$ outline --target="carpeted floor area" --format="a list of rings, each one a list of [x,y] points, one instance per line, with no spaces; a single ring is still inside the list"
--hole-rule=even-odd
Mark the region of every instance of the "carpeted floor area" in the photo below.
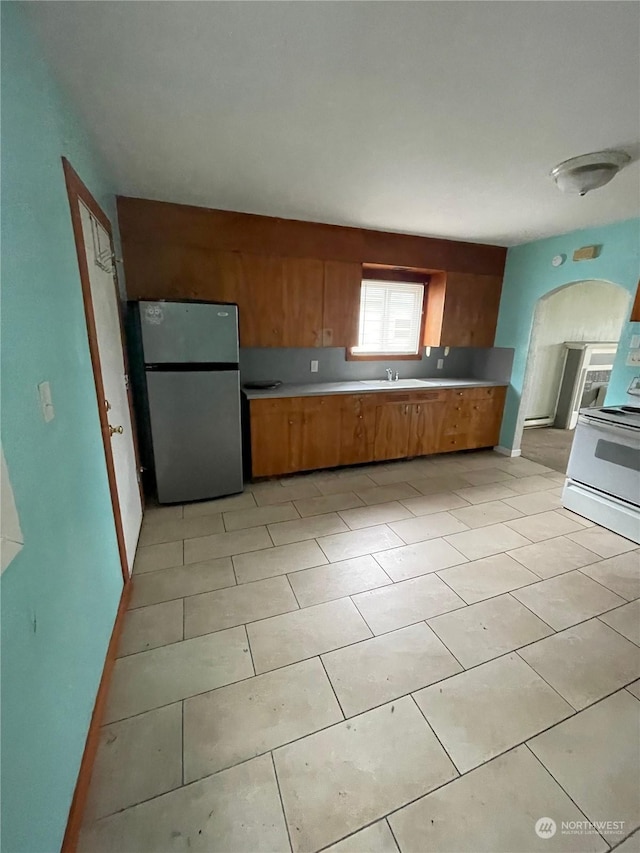
[[[574,434],[574,430],[566,430],[551,428],[530,428],[524,430],[521,446],[522,456],[530,460],[554,469],[565,474],[567,466]]]

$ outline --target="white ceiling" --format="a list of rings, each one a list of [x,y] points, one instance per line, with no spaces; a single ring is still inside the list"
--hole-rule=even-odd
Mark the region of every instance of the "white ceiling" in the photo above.
[[[256,213],[509,245],[582,227],[638,216],[640,203],[640,4],[629,2],[174,2],[56,2],[26,3],[47,55],[112,169],[120,194]],[[609,185],[583,198],[561,195],[546,174],[560,160],[601,148],[625,146],[637,159]]]

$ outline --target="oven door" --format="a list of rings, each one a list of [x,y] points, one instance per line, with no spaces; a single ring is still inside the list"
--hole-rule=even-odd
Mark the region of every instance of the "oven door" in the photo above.
[[[569,479],[628,502],[636,506],[640,505],[640,430],[624,425],[601,421],[581,414],[575,432],[567,474]]]

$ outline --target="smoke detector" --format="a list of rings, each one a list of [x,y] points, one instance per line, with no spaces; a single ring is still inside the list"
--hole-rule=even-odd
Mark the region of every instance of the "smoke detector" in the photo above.
[[[612,180],[619,170],[629,163],[631,158],[625,151],[605,150],[572,158],[562,162],[551,170],[550,175],[560,190],[567,193],[583,196],[588,192],[603,186]]]

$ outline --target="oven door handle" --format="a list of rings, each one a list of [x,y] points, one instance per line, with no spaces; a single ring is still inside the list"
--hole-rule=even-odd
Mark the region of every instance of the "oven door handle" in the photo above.
[[[635,427],[618,424],[614,424],[596,419],[591,418],[587,416],[579,415],[578,423],[615,434],[621,431],[634,433],[640,436],[640,431]]]

